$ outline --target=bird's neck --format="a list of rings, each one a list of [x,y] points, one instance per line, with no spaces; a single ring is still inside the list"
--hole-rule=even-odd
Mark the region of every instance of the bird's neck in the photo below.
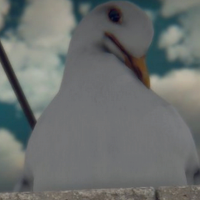
[[[102,51],[102,34],[99,34],[98,32],[98,37],[96,36],[89,36],[89,34],[87,34],[81,37],[78,35],[76,35],[80,33],[78,33],[74,35],[78,37],[73,37],[70,43],[70,45],[67,56],[71,57],[72,56],[73,58],[73,55],[80,55],[85,53],[86,51],[89,55],[90,53],[94,53],[96,52],[97,54]],[[96,33],[95,35],[97,35]]]
[[[97,91],[96,92],[104,90],[107,91],[107,86],[112,91],[124,90],[121,88],[128,89],[130,86],[132,91],[137,90],[138,87],[144,87],[138,79],[131,69],[130,69],[123,63],[114,55],[105,51],[97,45],[89,46],[83,51],[81,48],[77,49],[71,49],[68,54],[66,65],[62,82],[61,86],[61,90],[65,91],[71,88],[81,87],[84,90],[90,90],[87,88],[96,87],[93,91]]]

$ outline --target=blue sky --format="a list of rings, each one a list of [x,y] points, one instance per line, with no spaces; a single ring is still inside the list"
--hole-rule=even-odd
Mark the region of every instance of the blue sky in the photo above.
[[[38,118],[57,92],[61,81],[68,47],[74,29],[82,18],[92,9],[98,5],[108,1],[92,0],[0,0],[0,37],[6,51],[36,117]],[[200,32],[200,0],[131,0],[136,4],[142,8],[149,16],[152,20],[154,25],[155,31],[154,39],[147,56],[147,62],[151,80],[152,90],[170,103],[175,106],[189,126],[195,139],[199,151],[200,148],[200,69],[200,44],[199,40]],[[31,130],[5,75],[0,66],[0,191],[11,191],[14,184],[23,167],[24,152]]]

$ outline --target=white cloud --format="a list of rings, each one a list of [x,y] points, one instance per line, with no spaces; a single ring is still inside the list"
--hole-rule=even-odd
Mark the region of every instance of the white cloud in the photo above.
[[[144,10],[148,16],[152,21],[156,21],[155,20],[157,16],[157,13],[154,11],[146,9],[147,10]]]
[[[184,43],[183,41],[183,45],[185,45],[187,49],[190,54],[191,55],[189,56],[193,58],[193,62],[197,62],[200,63],[200,42],[199,38],[200,34],[200,5],[196,7],[187,12],[187,14],[180,17],[180,23],[184,29],[186,33]]]
[[[1,0],[0,3],[0,31],[3,26],[4,24],[4,16],[8,13],[10,6],[9,2],[7,1],[9,0]]]
[[[72,10],[72,3],[68,0],[29,0],[30,3],[26,9],[19,27],[18,34],[13,33],[12,31],[8,32],[6,38],[2,38],[2,42],[15,71],[19,81],[35,114],[38,118],[42,112],[50,102],[57,92],[61,82],[64,64],[58,55],[66,55],[71,37],[71,32],[75,26],[75,19]],[[4,73],[1,67],[0,72],[1,76],[0,81],[0,100],[8,103],[12,103],[16,102],[16,98]]]
[[[188,124],[198,144],[199,150],[200,148],[200,125],[199,121],[200,117],[200,69],[183,69],[181,70],[174,70],[169,73],[163,77],[160,77],[156,75],[152,75],[151,78],[151,83],[153,92],[154,91],[160,96],[171,104],[175,106],[179,112]]]
[[[176,14],[178,14],[184,11],[186,11],[191,8],[196,6],[200,5],[200,1],[198,0],[180,0],[182,1],[178,0],[160,0],[163,4],[161,11],[161,14],[165,17],[170,17]]]
[[[54,52],[42,49],[35,48],[17,40],[7,40],[3,39],[2,42],[6,50],[18,78],[20,82],[30,104],[36,115],[40,115],[43,110],[53,98],[57,92],[59,88],[62,76],[63,68],[61,68],[62,64],[60,59]],[[1,77],[0,82],[0,100],[10,103],[16,102],[16,98],[5,75],[2,68],[0,70]]]
[[[81,3],[79,7],[79,13],[83,16],[85,16],[89,11],[91,7],[91,4],[87,3]]]
[[[41,47],[51,49],[57,53],[66,54],[67,50],[71,37],[71,32],[75,27],[76,24],[74,16],[72,12],[72,2],[69,0],[29,0],[29,4],[25,11],[23,16],[18,30],[19,36],[23,38],[27,43],[33,46]]]
[[[161,34],[161,39],[159,45],[160,48],[163,48],[168,47],[172,45],[174,45],[180,42],[180,41],[183,37],[183,31],[180,27],[176,25],[173,25],[169,27],[166,31]]]
[[[160,36],[159,42],[158,44],[159,48],[167,50],[166,51],[167,57],[169,61],[173,61],[178,60],[189,63],[193,61],[191,54],[188,50],[188,48],[185,44],[185,34],[183,29],[176,25],[170,25]]]
[[[0,129],[0,178],[0,190],[1,192],[6,191],[12,191],[13,188],[23,169],[24,162],[24,158],[25,154],[22,148],[22,144],[14,138],[14,137],[9,131],[4,129]]]
[[[173,61],[178,60],[182,62],[186,65],[190,64],[200,64],[200,42],[199,38],[200,34],[200,4],[192,8],[188,9],[186,13],[184,15],[180,15],[179,17],[179,21],[180,25],[178,26],[172,25],[167,28],[161,35],[159,41],[159,47],[165,49],[167,54],[167,57],[169,61]]]

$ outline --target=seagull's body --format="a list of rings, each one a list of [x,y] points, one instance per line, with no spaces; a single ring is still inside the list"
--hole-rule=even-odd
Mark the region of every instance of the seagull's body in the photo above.
[[[79,41],[81,37],[81,29],[88,17],[85,18],[76,31],[70,45],[63,81],[59,92],[40,118],[32,134],[27,147],[23,179],[17,187],[20,192],[27,186],[30,190],[40,191],[82,189],[103,188],[116,188],[152,186],[154,187],[163,186],[195,184],[200,165],[195,145],[190,130],[180,116],[176,109],[154,93],[141,82],[133,71],[129,68],[119,59],[120,55],[116,50],[114,55],[111,51],[113,47],[109,45],[110,52],[106,51],[92,36],[82,35],[83,42]],[[124,8],[135,9],[139,14],[144,15],[142,11],[130,3],[121,1],[105,3],[91,13],[100,13],[105,8],[113,5]],[[140,57],[146,52],[140,51],[135,51],[135,56]],[[139,34],[134,37],[144,37]],[[88,41],[88,46],[83,43]],[[140,28],[145,29],[145,25]],[[119,34],[119,38],[124,36]],[[89,43],[89,39],[94,42]],[[132,49],[127,47],[133,53]],[[152,30],[148,34],[152,34]]]

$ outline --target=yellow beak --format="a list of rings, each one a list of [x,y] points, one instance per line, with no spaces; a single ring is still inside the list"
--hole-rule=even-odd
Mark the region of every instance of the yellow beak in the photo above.
[[[145,56],[144,56],[140,58],[136,58],[127,52],[127,51],[121,44],[114,35],[108,32],[105,32],[105,34],[111,41],[115,43],[115,44],[122,52],[124,56],[124,61],[127,66],[134,71],[137,76],[142,83],[148,88],[150,88],[150,80],[149,76],[148,71],[145,60]]]
[[[147,88],[150,88],[150,80],[149,76],[148,71],[145,60],[145,56],[144,56],[140,58],[136,58],[132,56],[129,56],[129,59],[126,55],[125,57],[125,64],[131,69],[135,72],[138,77],[144,84]]]

